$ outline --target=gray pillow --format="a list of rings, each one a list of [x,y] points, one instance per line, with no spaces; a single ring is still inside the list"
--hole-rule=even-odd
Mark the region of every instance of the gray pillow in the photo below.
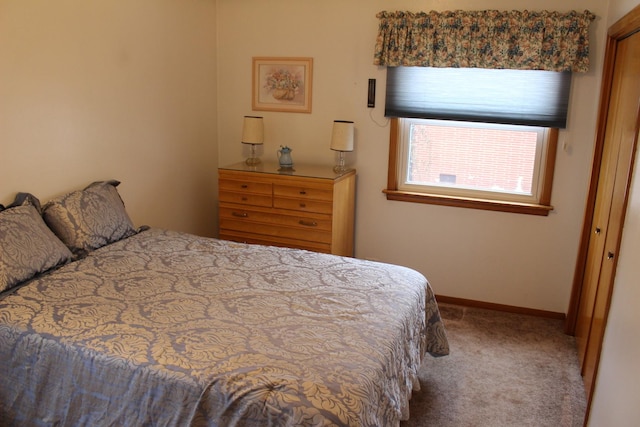
[[[0,211],[0,292],[7,290],[37,275],[69,261],[72,257],[71,252],[53,233],[46,225],[36,207],[31,204],[23,204]]]
[[[75,259],[81,257],[94,250],[137,233],[125,209],[124,204],[116,189],[119,182],[113,180],[93,183],[83,190],[75,191],[48,202],[43,208],[43,216],[46,223],[60,239],[64,242],[74,255]]]

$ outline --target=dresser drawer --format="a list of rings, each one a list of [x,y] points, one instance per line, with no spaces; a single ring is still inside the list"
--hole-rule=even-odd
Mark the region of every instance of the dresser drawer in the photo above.
[[[294,198],[299,199],[324,201],[331,202],[333,198],[333,186],[325,186],[321,188],[300,186],[294,186],[274,184],[273,189],[273,193],[274,197]]]
[[[243,193],[261,194],[271,196],[272,194],[272,184],[267,182],[258,182],[247,180],[235,180],[223,178],[219,180],[219,190],[223,191]]]
[[[331,214],[333,210],[333,204],[329,201],[321,201],[309,199],[294,199],[279,197],[274,197],[273,204],[275,208],[285,209],[303,212],[312,212],[326,214]]]
[[[234,207],[221,204],[219,211],[220,220],[225,219],[235,221],[241,221],[248,224],[257,223],[288,227],[302,230],[303,231],[322,231],[331,232],[332,222],[331,216],[327,215],[293,215],[271,212],[264,212],[260,210],[244,209],[241,207]]]
[[[250,193],[233,192],[221,190],[219,192],[219,201],[223,202],[239,204],[253,206],[272,207],[272,199],[271,195],[254,194]]]
[[[332,235],[330,231],[319,230],[315,227],[296,227],[248,221],[241,218],[234,219],[222,217],[220,219],[220,233],[224,234],[228,231],[232,231],[246,233],[255,236],[263,236],[265,241],[267,236],[293,239],[330,244],[332,240]]]

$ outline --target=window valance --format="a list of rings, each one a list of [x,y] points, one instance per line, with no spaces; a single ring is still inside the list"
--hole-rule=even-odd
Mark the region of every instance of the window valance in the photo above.
[[[589,25],[596,17],[587,10],[581,13],[574,11],[566,13],[543,11],[537,12],[484,10],[486,11],[405,12],[401,11],[389,12],[384,11],[376,14],[380,21],[374,56],[374,65],[503,69],[515,69],[586,72],[589,66]]]

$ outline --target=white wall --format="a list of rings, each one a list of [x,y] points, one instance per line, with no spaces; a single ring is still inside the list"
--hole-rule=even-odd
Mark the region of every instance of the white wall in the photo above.
[[[44,202],[55,195],[80,188],[96,180],[112,178],[121,180],[120,192],[135,223],[213,235],[215,231],[215,196],[217,163],[215,68],[215,1],[129,0],[98,1],[64,0],[0,0],[0,203],[9,204],[17,191],[32,192]]]
[[[599,17],[592,23],[591,72],[574,75],[568,129],[561,132],[561,148],[566,142],[567,148],[558,152],[552,202],[556,209],[545,217],[387,201],[381,191],[386,186],[387,174],[389,129],[384,114],[385,69],[372,65],[378,21],[375,14],[383,10],[514,9],[514,3],[509,0],[442,0],[438,1],[412,0],[330,0],[311,2],[292,0],[218,0],[219,165],[243,160],[240,140],[242,116],[255,113],[251,111],[251,60],[253,56],[314,57],[312,114],[264,112],[266,131],[264,158],[274,160],[277,147],[284,143],[293,148],[293,161],[332,164],[335,156],[328,148],[332,121],[336,119],[354,120],[356,124],[356,148],[346,159],[358,170],[356,228],[356,256],[407,265],[425,274],[440,295],[560,312],[567,312],[591,166],[605,33],[606,2],[599,0],[526,0],[518,2],[517,9],[569,11],[589,9]],[[366,108],[367,81],[376,77],[378,85],[376,109]]]
[[[633,176],[623,233],[609,316],[606,327],[603,346],[589,420],[589,425],[595,427],[606,426],[627,427],[636,426],[640,417],[640,407],[638,399],[640,395],[640,314],[638,307],[640,295],[640,155],[636,152],[635,169]],[[640,3],[636,0],[610,0],[608,26],[614,23]]]

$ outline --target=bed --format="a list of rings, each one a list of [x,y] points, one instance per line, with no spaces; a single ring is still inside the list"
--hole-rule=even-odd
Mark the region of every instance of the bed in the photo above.
[[[396,426],[408,416],[410,394],[419,388],[417,373],[424,356],[443,356],[449,352],[446,334],[431,287],[423,275],[406,267],[293,249],[243,244],[155,228],[134,228],[116,191],[117,181],[102,181],[42,205],[32,194],[20,193],[12,205],[0,212],[0,425],[185,426]]]

